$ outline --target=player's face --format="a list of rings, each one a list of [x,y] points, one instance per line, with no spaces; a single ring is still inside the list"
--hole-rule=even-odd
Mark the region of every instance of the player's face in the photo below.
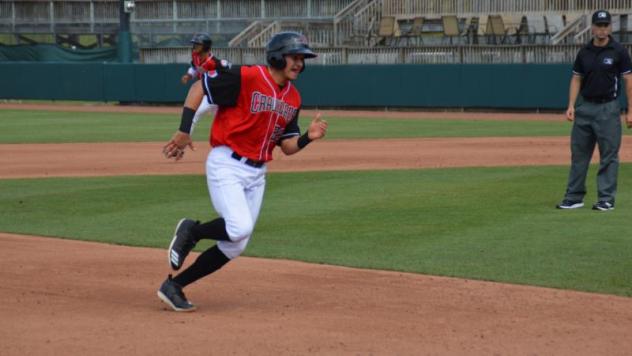
[[[203,51],[203,45],[201,44],[194,44],[193,47],[193,51],[199,54],[201,54]]]
[[[296,80],[301,71],[304,66],[304,55],[300,54],[294,54],[285,56],[286,62],[287,64],[284,70],[285,77],[289,80]]]
[[[595,24],[593,25],[592,26],[592,32],[595,37],[600,40],[604,40],[607,39],[610,34],[612,30],[612,28],[611,24]]]

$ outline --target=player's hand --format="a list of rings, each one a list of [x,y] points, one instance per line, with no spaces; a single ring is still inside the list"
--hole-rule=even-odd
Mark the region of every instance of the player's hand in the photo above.
[[[632,110],[628,109],[628,112],[626,116],[626,125],[628,129],[632,128]]]
[[[177,131],[173,136],[169,142],[164,146],[162,151],[164,156],[168,159],[173,158],[177,161],[183,158],[186,147],[190,147],[191,150],[195,150],[193,143],[189,134],[179,131]]]
[[[320,139],[325,136],[327,129],[328,125],[327,121],[326,121],[321,118],[321,114],[319,111],[311,122],[308,131],[308,136],[310,140],[315,140]]]
[[[192,77],[187,73],[188,74],[184,74],[181,78],[181,82],[182,84],[186,84]]]
[[[569,106],[566,112],[566,119],[571,122],[574,121],[575,117],[575,109],[573,106]]]

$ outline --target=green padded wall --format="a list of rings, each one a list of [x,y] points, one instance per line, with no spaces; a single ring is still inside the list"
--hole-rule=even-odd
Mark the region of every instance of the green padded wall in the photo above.
[[[314,106],[347,106],[368,107],[372,106],[391,107],[470,107],[503,108],[562,108],[566,106],[570,76],[570,66],[563,65],[455,65],[375,65],[341,66],[310,66],[296,83],[302,94],[305,105]]]
[[[523,65],[519,64],[473,65],[448,64],[444,65],[367,65],[309,66],[296,83],[301,93],[305,107],[420,107],[523,109],[562,109],[566,107],[571,69],[570,65]],[[164,103],[182,103],[189,87],[180,83],[180,78],[187,68],[185,64],[152,64],[0,62],[0,99],[80,100]]]

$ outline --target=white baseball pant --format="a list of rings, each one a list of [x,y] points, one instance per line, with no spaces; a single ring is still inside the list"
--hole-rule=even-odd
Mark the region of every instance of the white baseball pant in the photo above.
[[[192,124],[191,129],[189,134],[192,135],[196,125],[202,118],[206,113],[210,113],[214,116],[218,109],[217,105],[208,103],[208,99],[205,95],[198,108],[195,113]]]
[[[253,231],[261,208],[265,187],[265,177],[267,169],[265,165],[259,168],[252,167],[244,163],[245,159],[237,160],[231,156],[233,152],[228,146],[213,147],[207,158],[206,169],[207,183],[211,201],[216,211],[225,221],[227,233],[231,241],[218,241],[217,246],[230,260],[237,257],[245,250]]]

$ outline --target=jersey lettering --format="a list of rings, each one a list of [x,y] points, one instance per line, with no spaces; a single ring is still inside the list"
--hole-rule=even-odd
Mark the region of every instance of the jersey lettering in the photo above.
[[[251,113],[270,112],[276,113],[284,118],[286,122],[288,122],[293,119],[298,109],[294,107],[283,101],[278,100],[275,98],[267,96],[259,92],[253,92],[251,102]]]

